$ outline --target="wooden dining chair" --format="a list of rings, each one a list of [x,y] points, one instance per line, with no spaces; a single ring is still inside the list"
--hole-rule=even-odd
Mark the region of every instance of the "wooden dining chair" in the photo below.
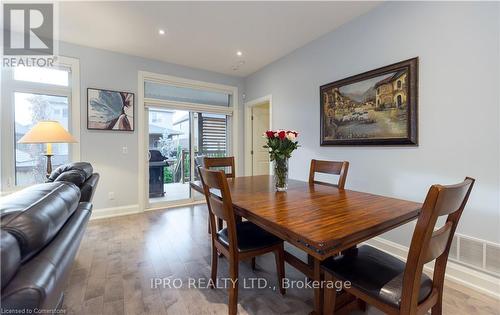
[[[235,178],[235,162],[234,157],[204,157],[202,161],[202,167],[209,169],[221,169],[224,171],[227,178]],[[217,222],[217,230],[221,229],[223,224],[222,220],[218,219]],[[211,233],[210,224],[208,221],[208,233]]]
[[[349,166],[349,162],[345,161],[341,162],[335,161],[330,161],[318,160],[312,159],[310,164],[309,183],[313,184],[331,185],[339,188],[340,189],[344,189],[348,170]],[[338,184],[332,184],[320,181],[315,181],[315,173],[321,173],[328,174],[339,175]]]
[[[204,157],[203,160],[203,167],[208,169],[212,169],[216,168],[218,169],[223,168],[224,171],[227,178],[234,178],[235,176],[235,161],[233,156],[229,157]],[[226,170],[230,167],[230,171]]]
[[[316,184],[332,186],[337,187],[340,189],[344,189],[348,171],[349,166],[349,162],[345,161],[332,161],[318,160],[312,159],[310,164],[309,181],[310,184]],[[315,174],[317,173],[330,174],[339,176],[337,184],[333,184],[315,180]],[[307,262],[311,267],[313,263],[313,258],[309,253],[307,256]]]
[[[217,275],[218,251],[228,259],[231,282],[229,285],[229,315],[237,314],[238,278],[238,273],[239,261],[253,258],[270,252],[274,252],[278,277],[278,281],[281,294],[285,294],[282,280],[285,276],[284,257],[284,245],[283,240],[267,232],[249,221],[241,222],[237,223],[235,217],[231,196],[226,177],[224,171],[210,170],[200,167],[198,168],[208,207],[209,213],[209,221],[213,231],[215,231],[216,217],[226,221],[227,227],[211,234],[212,243],[211,268],[211,276],[212,284],[216,283]],[[213,196],[210,190],[219,190],[221,198]]]
[[[325,274],[325,281],[334,281],[350,282],[350,288],[344,286],[344,290],[361,300],[376,307],[387,314],[425,314],[432,308],[432,315],[442,314],[442,304],[445,273],[451,243],[458,223],[475,181],[473,178],[467,177],[463,182],[455,185],[434,185],[430,188],[424,203],[414,231],[406,263],[388,254],[367,245],[352,249],[343,254],[325,262],[322,267]],[[336,289],[326,288],[324,294],[324,314],[335,314]],[[424,264],[435,260],[435,264],[432,279],[422,272]],[[446,221],[442,227],[435,230],[437,218],[447,215]]]

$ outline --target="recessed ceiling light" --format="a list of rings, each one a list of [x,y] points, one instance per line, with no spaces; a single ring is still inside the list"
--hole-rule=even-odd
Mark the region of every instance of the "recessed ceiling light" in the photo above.
[[[165,30],[163,29],[159,29],[158,32],[159,35],[165,35]]]
[[[238,51],[236,52],[237,56],[241,56],[244,54],[240,51]]]

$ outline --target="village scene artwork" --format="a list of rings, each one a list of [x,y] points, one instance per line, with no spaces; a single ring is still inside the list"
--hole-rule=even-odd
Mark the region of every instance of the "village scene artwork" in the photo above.
[[[344,85],[330,84],[321,88],[323,111],[322,116],[323,120],[322,141],[349,141],[363,139],[377,139],[408,138],[408,71],[406,67],[402,69],[368,78],[350,82]]]

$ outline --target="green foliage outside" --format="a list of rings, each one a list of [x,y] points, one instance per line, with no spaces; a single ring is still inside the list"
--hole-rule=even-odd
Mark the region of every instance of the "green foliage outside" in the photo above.
[[[187,153],[184,157],[184,176],[185,180],[190,180],[190,155],[188,154]]]
[[[168,184],[173,182],[173,176],[171,168],[171,166],[165,166],[164,169],[164,183]]]

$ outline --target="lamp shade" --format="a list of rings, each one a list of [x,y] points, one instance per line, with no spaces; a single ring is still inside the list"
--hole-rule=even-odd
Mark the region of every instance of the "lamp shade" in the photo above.
[[[64,128],[59,122],[55,121],[40,121],[17,142],[20,143],[32,144],[39,143],[77,143],[76,139],[67,131]]]

